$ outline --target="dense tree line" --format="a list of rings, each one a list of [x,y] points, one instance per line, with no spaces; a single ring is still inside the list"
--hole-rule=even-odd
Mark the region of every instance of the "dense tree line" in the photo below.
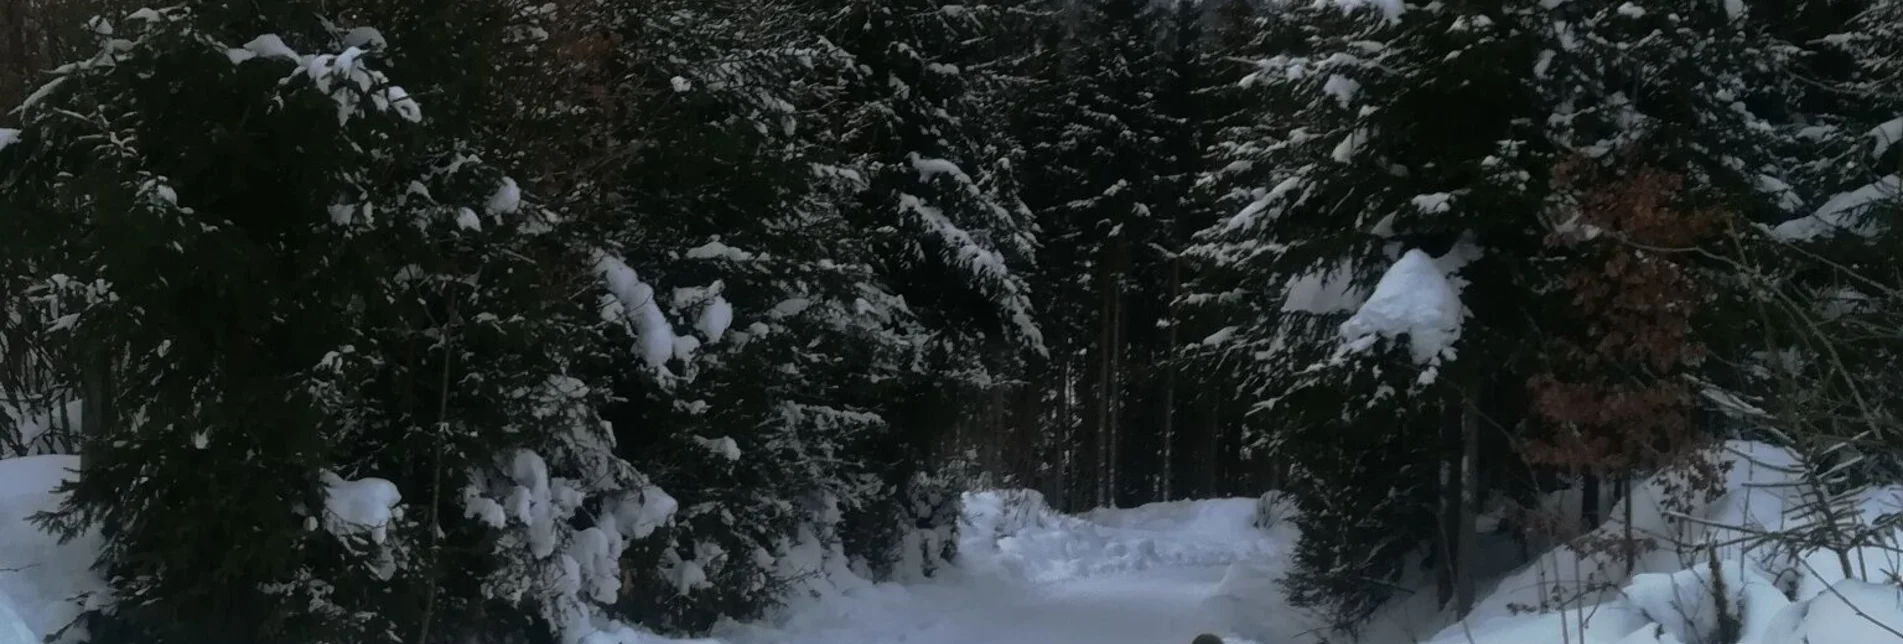
[[[1292,597],[1351,627],[1394,598],[1396,583],[1425,573],[1456,611],[1473,602],[1479,540],[1529,537],[1542,497],[1569,488],[1584,497],[1571,525],[1596,525],[1639,477],[1673,466],[1698,471],[1694,448],[1740,434],[1851,451],[1829,475],[1885,482],[1903,475],[1889,397],[1899,299],[1891,228],[1903,159],[1903,5],[1896,2],[1252,2],[1248,0],[773,0],[195,2],[150,10],[114,1],[3,0],[0,32],[0,274],[2,389],[15,400],[84,400],[70,433],[1,447],[82,453],[83,472],[50,529],[107,531],[103,564],[119,595],[82,624],[100,641],[573,641],[633,625],[679,633],[760,614],[819,566],[887,579],[929,575],[952,550],[958,490],[982,484],[1037,488],[1062,509],[1284,490],[1301,510]]]

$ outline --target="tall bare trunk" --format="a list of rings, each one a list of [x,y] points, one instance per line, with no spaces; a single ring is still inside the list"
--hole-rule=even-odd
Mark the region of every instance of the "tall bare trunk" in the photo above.
[[[1120,468],[1122,453],[1122,438],[1121,425],[1123,370],[1122,360],[1125,337],[1122,290],[1124,273],[1128,259],[1128,247],[1120,237],[1115,244],[1116,256],[1109,288],[1110,297],[1108,326],[1110,341],[1107,351],[1107,438],[1106,442],[1107,470],[1105,481],[1105,506],[1116,507],[1122,486]]]
[[[81,376],[82,396],[80,469],[82,473],[87,471],[95,451],[104,441],[113,429],[114,418],[113,401],[114,395],[112,370],[113,364],[109,358],[101,358],[94,361]]]
[[[1580,521],[1580,530],[1585,531],[1592,531],[1599,523],[1599,504],[1601,493],[1601,477],[1593,471],[1587,471],[1583,475]]]
[[[1477,545],[1477,517],[1481,498],[1479,474],[1478,450],[1481,407],[1474,398],[1469,398],[1466,402],[1461,424],[1463,449],[1461,459],[1462,490],[1460,522],[1460,531],[1457,537],[1458,551],[1456,562],[1459,573],[1456,577],[1456,600],[1458,615],[1465,617],[1472,609],[1475,599],[1475,560]]]
[[[1163,387],[1160,406],[1161,412],[1160,424],[1162,465],[1157,498],[1164,501],[1173,500],[1175,444],[1175,400],[1177,376],[1175,353],[1179,340],[1179,325],[1166,310],[1165,318],[1170,321],[1160,358],[1164,363]],[[1170,307],[1180,295],[1181,285],[1181,266],[1180,257],[1172,257],[1170,265]]]
[[[1624,490],[1622,497],[1625,502],[1623,508],[1623,542],[1625,573],[1629,576],[1633,571],[1636,565],[1637,547],[1633,526],[1633,504],[1632,493],[1633,477],[1629,474],[1621,477],[1621,484]]]
[[[1436,570],[1437,603],[1441,606],[1446,606],[1455,599],[1456,581],[1459,576],[1459,545],[1463,475],[1461,466],[1462,446],[1461,424],[1465,416],[1458,401],[1450,401],[1444,409],[1435,428],[1438,434],[1439,530],[1439,548],[1437,553],[1440,564]]]

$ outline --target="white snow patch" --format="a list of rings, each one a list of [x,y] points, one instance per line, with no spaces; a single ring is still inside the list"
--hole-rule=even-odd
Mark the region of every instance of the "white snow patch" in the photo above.
[[[486,206],[487,212],[492,215],[513,214],[519,210],[521,205],[521,196],[520,189],[516,182],[510,177],[503,177],[495,191],[487,201]]]
[[[741,451],[734,439],[725,436],[712,439],[699,436],[692,436],[693,440],[699,445],[712,453],[729,461],[738,461],[742,455]]]
[[[658,306],[653,288],[639,279],[637,273],[620,259],[602,252],[596,259],[596,270],[602,277],[614,299],[619,305],[618,313],[626,318],[636,333],[641,357],[650,367],[661,368],[675,353],[676,337],[669,322]]]
[[[481,221],[478,215],[472,210],[468,208],[460,208],[458,214],[456,221],[458,228],[465,230],[480,231],[482,227]]]
[[[732,324],[734,312],[731,304],[721,297],[715,296],[705,306],[696,322],[696,329],[708,338],[708,343],[718,343]]]
[[[1903,140],[1903,116],[1884,123],[1873,128],[1867,135],[1872,141],[1871,156],[1879,161],[1896,143]]]
[[[353,47],[368,50],[375,50],[387,48],[388,42],[378,29],[366,26],[354,27],[346,32],[342,40],[343,46],[347,48]]]
[[[1463,315],[1461,301],[1446,277],[1425,252],[1415,249],[1407,252],[1384,274],[1369,299],[1340,329],[1346,348],[1352,351],[1366,350],[1380,337],[1395,338],[1404,334],[1409,337],[1411,354],[1416,363],[1427,363],[1441,357],[1459,337]]]
[[[18,142],[22,133],[20,129],[0,128],[0,151],[4,151],[9,146]]]
[[[1872,235],[1879,229],[1878,222],[1867,221],[1861,215],[1868,209],[1885,200],[1895,199],[1903,188],[1903,180],[1899,180],[1899,175],[1889,175],[1857,189],[1836,195],[1809,216],[1781,223],[1770,231],[1774,237],[1790,241],[1809,240],[1838,229],[1859,235]]]
[[[1354,98],[1361,88],[1360,84],[1355,80],[1336,74],[1329,77],[1322,87],[1323,92],[1335,98],[1340,106],[1344,109],[1350,107]]]
[[[388,480],[377,478],[347,480],[332,472],[326,471],[321,474],[321,480],[326,488],[326,511],[325,524],[327,531],[340,536],[368,533],[373,542],[382,543],[386,537],[390,522],[401,516],[400,502],[402,497],[394,484]]]
[[[0,643],[23,630],[35,644],[71,623],[85,608],[102,606],[108,598],[107,585],[92,568],[102,542],[95,528],[64,544],[57,537],[40,531],[28,518],[39,512],[55,510],[64,498],[54,489],[75,476],[79,464],[77,456],[33,456],[0,460],[0,604],[9,604],[18,622],[9,627],[4,616],[0,616]],[[55,642],[75,642],[87,639],[83,627],[74,627]]]
[[[1389,22],[1397,22],[1405,10],[1404,0],[1335,0],[1344,11],[1349,11],[1375,5]]]
[[[257,57],[266,58],[278,58],[296,62],[301,60],[301,56],[293,50],[276,34],[265,34],[257,37],[243,45],[243,49]]]
[[[1412,205],[1420,212],[1426,214],[1438,214],[1450,211],[1453,198],[1451,194],[1444,192],[1417,195],[1411,199]]]
[[[685,252],[685,257],[689,259],[713,259],[717,258],[735,261],[746,261],[756,257],[752,253],[729,246],[718,240],[714,240]]]
[[[1130,509],[1104,509],[1070,517],[1053,512],[1035,491],[1017,490],[1008,492],[980,492],[964,494],[965,512],[960,535],[976,541],[961,542],[960,557],[971,567],[999,572],[1007,577],[1037,583],[1142,571],[1165,567],[1223,567],[1240,559],[1265,557],[1280,552],[1282,544],[1254,526],[1256,499],[1245,498],[1157,503]]]
[[[1364,129],[1356,129],[1345,136],[1331,151],[1330,155],[1331,159],[1339,163],[1348,164],[1352,163],[1356,154],[1362,145],[1367,140],[1368,134]]]

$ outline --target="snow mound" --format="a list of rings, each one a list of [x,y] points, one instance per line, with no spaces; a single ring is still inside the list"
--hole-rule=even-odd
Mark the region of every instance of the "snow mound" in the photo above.
[[[1791,451],[1761,443],[1731,440],[1712,453],[1723,470],[1722,486],[1714,496],[1673,496],[1674,486],[1684,486],[1684,474],[1666,470],[1633,489],[1631,533],[1658,545],[1640,552],[1629,575],[1618,548],[1577,546],[1614,539],[1626,532],[1624,501],[1607,512],[1612,519],[1573,542],[1559,545],[1499,582],[1465,619],[1441,631],[1431,643],[1506,644],[1561,642],[1580,644],[1820,644],[1824,642],[1903,642],[1903,589],[1894,584],[1903,565],[1893,547],[1867,546],[1842,553],[1754,544],[1751,535],[1802,529],[1809,519],[1800,509],[1809,491],[1798,476],[1800,461]],[[1903,507],[1903,488],[1881,487],[1843,494],[1842,498],[1858,509],[1865,526]]]
[[[1903,642],[1903,589],[1893,585],[1847,580],[1833,585],[1830,590],[1812,599],[1789,605],[1770,619],[1756,640],[1748,635],[1740,644],[1797,644]]]
[[[1217,538],[1251,539],[1259,536],[1255,527],[1256,499],[1232,498],[1226,499],[1158,502],[1128,509],[1098,509],[1083,514],[1081,519],[1104,527],[1155,532],[1173,532]]]
[[[1053,512],[1037,492],[1021,491],[967,493],[960,563],[974,569],[995,569],[1012,578],[1039,583],[1171,567],[1222,567],[1243,559],[1263,558],[1281,551],[1281,543],[1268,532],[1255,527],[1258,499],[1243,498],[1156,503],[1129,509],[1101,509],[1072,517]]]
[[[1361,351],[1373,345],[1378,337],[1395,338],[1401,335],[1409,336],[1411,354],[1416,363],[1426,364],[1442,356],[1460,336],[1463,309],[1457,293],[1431,257],[1415,248],[1407,252],[1388,269],[1369,298],[1352,317],[1341,325],[1340,332],[1348,350]]]
[[[38,529],[28,518],[37,513],[56,509],[63,497],[53,491],[72,476],[79,464],[76,456],[34,456],[0,460],[0,605],[11,604],[0,610],[0,642],[8,643],[8,630],[24,630],[34,643],[70,624],[91,601],[102,601],[106,596],[106,585],[91,569],[101,542],[96,532],[88,532],[65,544]],[[84,638],[83,628],[71,628],[60,641],[77,641]],[[11,612],[18,623],[10,626],[5,612]]]
[[[11,600],[4,592],[0,592],[0,644],[38,644],[39,640],[28,628],[23,618],[19,616],[19,612],[13,608]]]

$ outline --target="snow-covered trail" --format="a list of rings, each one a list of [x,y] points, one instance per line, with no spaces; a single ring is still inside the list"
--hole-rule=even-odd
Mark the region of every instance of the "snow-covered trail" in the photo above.
[[[837,611],[807,609],[779,629],[729,637],[734,644],[1060,644],[1073,642],[1096,644],[1185,644],[1201,630],[1200,609],[1225,573],[1220,566],[1179,569],[1157,569],[1041,584],[1012,583],[966,577],[909,588],[903,596]]]
[[[1269,589],[1271,604],[1280,597],[1269,582],[1285,563],[1288,534],[1255,528],[1256,507],[1252,498],[1158,504],[1125,510],[1104,510],[1073,517],[1056,514],[1033,499],[1027,503],[976,495],[968,496],[960,565],[929,582],[906,585],[884,584],[842,588],[799,602],[771,625],[734,626],[719,634],[723,643],[744,644],[1186,644],[1199,633],[1268,635],[1251,613],[1277,612],[1260,593]]]

